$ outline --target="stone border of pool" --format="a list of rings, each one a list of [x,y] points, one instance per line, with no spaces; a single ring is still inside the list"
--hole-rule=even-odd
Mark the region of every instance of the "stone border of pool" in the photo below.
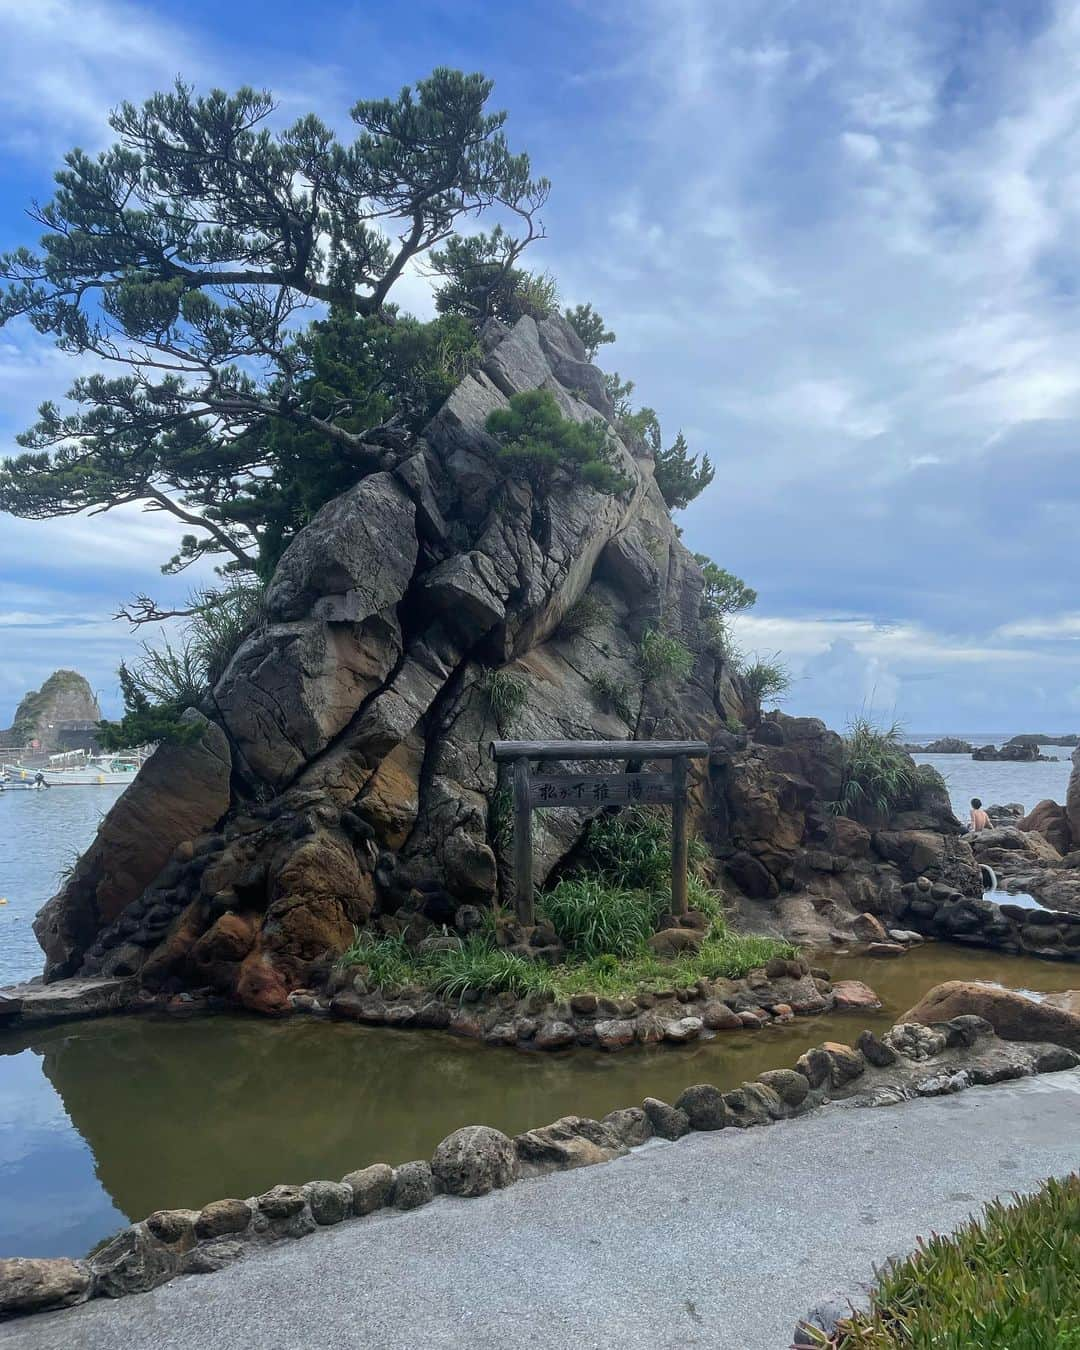
[[[200,1210],[161,1210],[123,1230],[84,1259],[0,1259],[0,1319],[64,1308],[95,1298],[146,1292],[179,1276],[217,1271],[270,1242],[299,1238],[347,1220],[360,1221],[381,1209],[411,1210],[430,1203],[438,1194],[464,1198],[479,1196],[531,1177],[608,1161],[656,1139],[674,1141],[693,1131],[751,1127],[801,1115],[832,1100],[852,1105],[887,1105],[914,1097],[948,1094],[973,1086],[1076,1067],[1080,1056],[1061,1045],[1000,1041],[987,1021],[975,1016],[961,1016],[935,1026],[899,1023],[881,1038],[864,1029],[853,1046],[827,1042],[802,1054],[792,1069],[770,1070],[726,1093],[708,1083],[688,1087],[672,1105],[651,1097],[638,1106],[614,1110],[600,1121],[570,1116],[510,1138],[494,1128],[474,1124],[455,1131],[439,1143],[430,1162],[416,1159],[394,1168],[378,1162],[337,1181],[315,1180],[301,1185],[279,1184],[256,1198],[215,1200]]]
[[[901,920],[921,933],[966,945],[986,947],[1007,952],[1061,961],[1080,961],[1080,914],[1025,906],[968,896],[944,883],[931,883],[927,877],[919,877],[917,881],[905,884],[899,891],[899,903],[893,906],[889,922]]]

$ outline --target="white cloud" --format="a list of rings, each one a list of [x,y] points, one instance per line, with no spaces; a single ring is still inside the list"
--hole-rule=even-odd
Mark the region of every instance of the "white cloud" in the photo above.
[[[104,114],[123,99],[136,99],[171,83],[181,69],[206,69],[206,61],[187,31],[168,21],[151,16],[144,6],[115,0],[0,0],[0,111],[4,112],[2,136],[9,148],[28,155],[50,155],[67,149],[73,138],[93,149],[107,138]]]

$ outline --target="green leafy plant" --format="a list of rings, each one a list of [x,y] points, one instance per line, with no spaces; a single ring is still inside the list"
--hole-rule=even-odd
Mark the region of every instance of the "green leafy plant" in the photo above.
[[[537,492],[545,496],[552,491],[560,475],[570,482],[579,482],[604,493],[617,494],[628,489],[629,481],[618,469],[606,424],[599,417],[583,424],[563,416],[551,390],[535,389],[512,395],[508,408],[495,410],[487,417],[486,429],[499,445],[497,461],[507,475],[529,481]]]
[[[666,449],[659,449],[654,452],[655,480],[666,503],[671,510],[685,509],[714,479],[715,471],[707,453],[699,457],[691,453],[683,433],[679,431],[674,443]]]
[[[598,816],[589,823],[580,854],[580,869],[598,874],[613,885],[626,889],[640,889],[669,895],[671,874],[671,818],[666,810],[649,807],[628,807]],[[708,857],[708,848],[694,835],[688,846],[691,868],[699,867]]]
[[[515,265],[523,244],[497,225],[491,232],[452,236],[444,248],[430,253],[430,271],[441,280],[434,293],[438,313],[461,315],[476,329],[491,317],[511,325],[524,316],[542,320],[558,311],[557,285],[551,275],[531,273]]]
[[[493,83],[481,75],[441,68],[388,98],[360,99],[349,110],[357,133],[348,141],[311,114],[284,124],[272,94],[250,88],[198,95],[183,81],[139,104],[121,103],[107,119],[115,141],[94,155],[74,149],[63,160],[52,199],[31,211],[44,230],[37,248],[20,247],[3,256],[0,324],[24,318],[92,373],[74,378],[66,405],[48,400],[19,442],[25,452],[0,466],[0,508],[26,519],[45,519],[135,504],[171,514],[185,532],[166,570],[177,571],[206,557],[230,572],[267,576],[291,537],[326,502],[386,462],[382,431],[419,430],[477,353],[474,327],[487,313],[455,311],[451,290],[470,258],[485,275],[482,287],[519,313],[552,314],[558,303],[552,280],[520,271],[520,254],[543,231],[537,216],[550,188],[506,142],[503,113],[487,108]],[[404,273],[427,258],[444,281],[439,318],[426,325],[397,312],[391,294]],[[477,243],[476,217],[501,212],[515,233],[498,226]],[[305,325],[303,308],[318,304],[325,316]]]
[[[565,308],[563,316],[581,340],[585,348],[586,358],[590,362],[594,360],[601,345],[612,343],[617,339],[615,333],[607,330],[603,318],[590,303],[576,305],[573,309]]]
[[[524,678],[506,669],[486,670],[477,683],[482,693],[501,733],[505,733],[510,728],[527,701],[528,687]]]
[[[628,956],[639,950],[653,933],[664,903],[662,896],[639,890],[626,889],[593,875],[583,874],[565,878],[541,897],[540,908],[570,952],[578,957],[588,959],[603,955]]]
[[[513,794],[509,786],[501,786],[494,791],[490,799],[488,816],[489,838],[497,846],[506,847],[511,843],[513,836]]]
[[[776,658],[780,655],[776,653],[770,658],[759,657],[742,669],[741,674],[747,691],[755,705],[759,708],[768,700],[775,700],[781,697],[789,690],[791,683],[791,676],[786,666]]]
[[[602,670],[590,678],[589,685],[601,705],[616,714],[629,726],[633,726],[635,719],[633,707],[633,691],[628,683]]]
[[[834,1337],[820,1336],[820,1344],[844,1350],[1076,1350],[1080,1345],[1080,1175],[1074,1173],[1064,1178],[1050,1178],[1036,1191],[1007,1203],[995,1200],[986,1205],[982,1218],[969,1220],[952,1235],[938,1234],[920,1240],[914,1254],[886,1269],[872,1295],[870,1309],[841,1322]]]
[[[918,785],[918,770],[902,743],[902,727],[898,722],[879,730],[865,715],[852,720],[844,738],[840,797],[831,807],[837,815],[851,816],[863,811],[887,814],[912,795]]]
[[[647,685],[663,679],[685,679],[692,673],[694,666],[694,656],[681,640],[658,629],[649,629],[644,634],[639,645],[638,662],[643,681]]]

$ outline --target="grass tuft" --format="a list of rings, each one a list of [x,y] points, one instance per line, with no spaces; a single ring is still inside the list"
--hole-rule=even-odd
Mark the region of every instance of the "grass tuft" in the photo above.
[[[845,1321],[832,1339],[821,1338],[820,1345],[852,1350],[1080,1350],[1080,1175],[1075,1173],[1063,1179],[1050,1179],[1034,1194],[988,1204],[981,1219],[969,1221],[954,1234],[920,1239],[916,1252],[882,1275],[868,1311]]]
[[[864,715],[852,721],[844,739],[841,796],[831,807],[836,814],[851,816],[862,810],[887,814],[919,789],[919,773],[913,761],[901,744],[902,728],[898,722],[880,730]]]

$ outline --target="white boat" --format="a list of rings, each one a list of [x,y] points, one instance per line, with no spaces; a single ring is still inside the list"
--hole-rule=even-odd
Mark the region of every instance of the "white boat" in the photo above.
[[[32,788],[36,786],[58,787],[69,786],[127,785],[133,780],[142,764],[142,757],[125,755],[103,755],[87,759],[81,763],[59,768],[30,768],[13,764],[2,764],[4,788]]]

